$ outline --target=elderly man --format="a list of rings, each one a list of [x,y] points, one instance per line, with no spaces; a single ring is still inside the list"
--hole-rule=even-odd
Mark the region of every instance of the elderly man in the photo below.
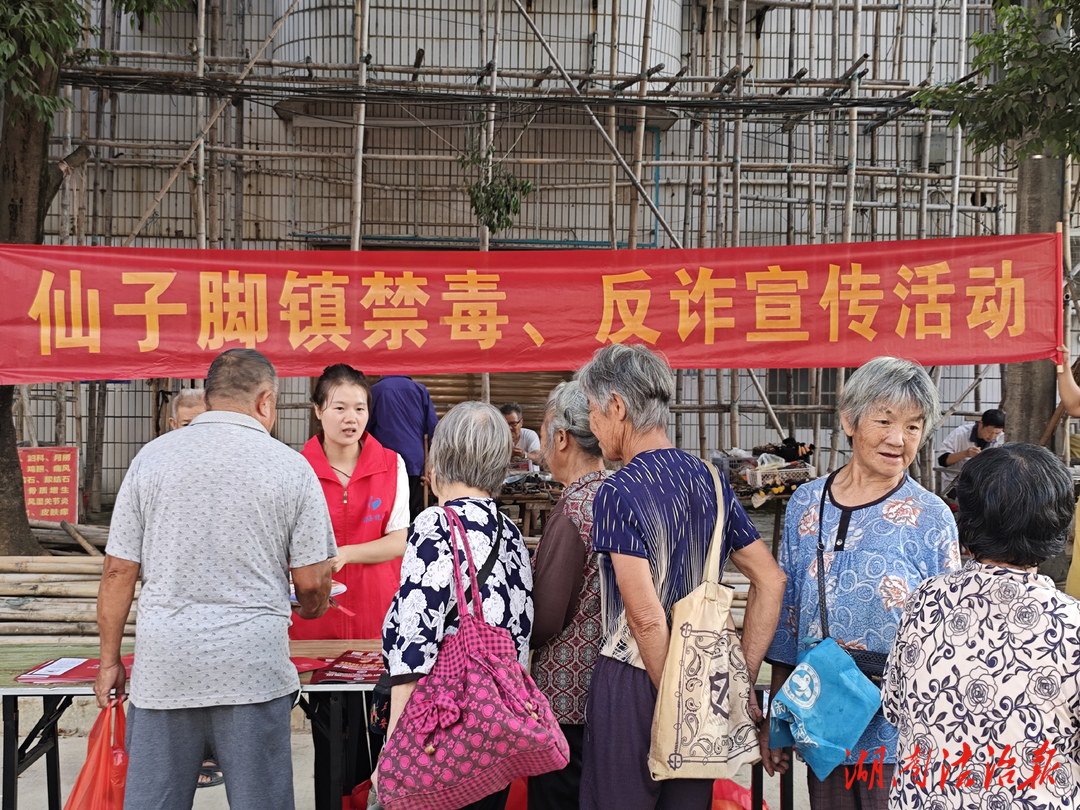
[[[181,389],[172,396],[170,406],[169,427],[171,431],[188,425],[199,415],[207,410],[204,398],[205,390],[200,388]]]
[[[946,498],[953,499],[955,482],[967,460],[989,448],[1000,447],[1004,442],[1005,413],[998,409],[989,409],[982,414],[981,419],[973,423],[964,423],[950,432],[939,447],[938,464],[943,467],[941,489]]]
[[[210,367],[206,384],[207,411],[183,430],[170,432],[148,444],[133,461],[117,496],[98,600],[101,666],[95,688],[99,707],[126,694],[125,671],[120,659],[121,637],[141,569],[142,579],[126,745],[130,758],[124,806],[132,810],[191,808],[204,745],[211,744],[223,768],[228,799],[233,810],[294,809],[289,717],[300,684],[288,650],[290,567],[298,603],[293,609],[303,618],[318,618],[328,607],[332,558],[337,552],[328,510],[317,477],[303,457],[268,435],[276,416],[277,376],[272,364],[256,350],[234,349],[221,354]]]
[[[500,409],[511,430],[514,446],[512,452],[512,465],[527,465],[528,471],[536,471],[542,460],[541,446],[538,434],[533,430],[523,427],[523,415],[521,407],[517,402],[504,404]]]

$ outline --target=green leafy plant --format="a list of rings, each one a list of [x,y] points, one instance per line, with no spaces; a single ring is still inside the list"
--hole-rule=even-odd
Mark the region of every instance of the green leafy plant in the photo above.
[[[977,50],[971,67],[990,82],[980,87],[977,78],[920,91],[915,98],[923,107],[952,110],[950,126],[962,125],[969,143],[978,151],[1010,144],[1018,158],[1044,153],[1080,157],[1080,128],[1076,125],[1080,108],[1080,39],[1076,31],[1080,15],[1080,0],[1053,0],[1031,10],[1004,0],[997,0],[994,7],[996,26],[992,31],[974,34],[970,40]],[[1073,20],[1072,31],[1065,27]]]
[[[459,164],[464,170],[475,169],[480,173],[478,179],[464,181],[464,188],[470,200],[473,213],[493,235],[513,227],[515,217],[520,214],[522,200],[530,194],[533,188],[531,182],[517,177],[494,158],[493,145],[482,155],[478,149],[472,149],[459,159]],[[485,170],[490,161],[490,178]]]

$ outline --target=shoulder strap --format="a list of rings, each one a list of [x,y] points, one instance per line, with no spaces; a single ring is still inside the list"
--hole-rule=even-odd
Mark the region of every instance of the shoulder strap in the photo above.
[[[831,485],[839,470],[830,474],[823,487],[819,505],[817,542],[816,546],[817,566],[817,583],[818,589],[819,611],[823,638],[829,638],[829,630],[824,581],[825,573],[823,554],[823,534],[824,512],[826,501]]]
[[[477,574],[477,583],[479,590],[483,587],[488,577],[491,573],[499,556],[501,545],[501,536],[504,526],[505,516],[498,511],[498,523],[492,548],[482,567]],[[454,605],[447,613],[444,623],[444,630],[457,620],[459,613],[458,605]],[[465,601],[468,602],[471,598],[470,585],[465,588]]]
[[[721,567],[723,561],[722,554],[725,521],[724,492],[718,472],[715,466],[708,462],[704,462],[708,468],[713,479],[716,491],[717,507],[717,517],[704,568],[702,582],[710,581],[720,583],[724,574]]]

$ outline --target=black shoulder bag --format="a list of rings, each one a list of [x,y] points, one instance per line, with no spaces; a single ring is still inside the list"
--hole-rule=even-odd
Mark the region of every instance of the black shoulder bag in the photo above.
[[[824,584],[825,570],[823,555],[824,548],[822,530],[826,498],[836,473],[832,473],[826,481],[823,488],[819,506],[817,543],[818,589],[819,608],[823,638],[830,637]],[[860,671],[873,682],[879,684],[883,678],[888,654],[866,650],[854,650],[841,647],[853,660]]]
[[[387,730],[390,714],[391,677],[388,672],[383,672],[373,690],[371,711],[369,717],[369,732],[377,736],[384,736]],[[481,569],[477,573],[477,586],[482,590],[498,559],[501,548],[501,535],[504,528],[505,516],[500,511],[493,546]],[[444,623],[444,631],[458,619],[458,606],[454,605],[447,613]],[[467,583],[465,587],[466,603],[470,600],[471,583]]]

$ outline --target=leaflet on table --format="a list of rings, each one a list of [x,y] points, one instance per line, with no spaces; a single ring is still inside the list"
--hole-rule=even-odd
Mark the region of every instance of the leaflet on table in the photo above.
[[[95,658],[64,657],[47,661],[16,677],[16,681],[23,683],[38,684],[67,684],[92,682],[96,679],[100,666],[100,660]],[[128,676],[130,676],[134,654],[128,654],[121,658]]]
[[[376,683],[384,670],[381,651],[347,651],[326,668],[315,673],[310,680],[312,684],[328,682],[361,683]]]
[[[15,677],[16,682],[31,684],[65,684],[88,683],[95,681],[100,667],[100,659],[92,658],[66,657],[47,661]],[[290,659],[299,673],[320,669],[328,666],[334,659],[323,659],[299,657]],[[120,658],[130,679],[134,654],[128,654]]]

